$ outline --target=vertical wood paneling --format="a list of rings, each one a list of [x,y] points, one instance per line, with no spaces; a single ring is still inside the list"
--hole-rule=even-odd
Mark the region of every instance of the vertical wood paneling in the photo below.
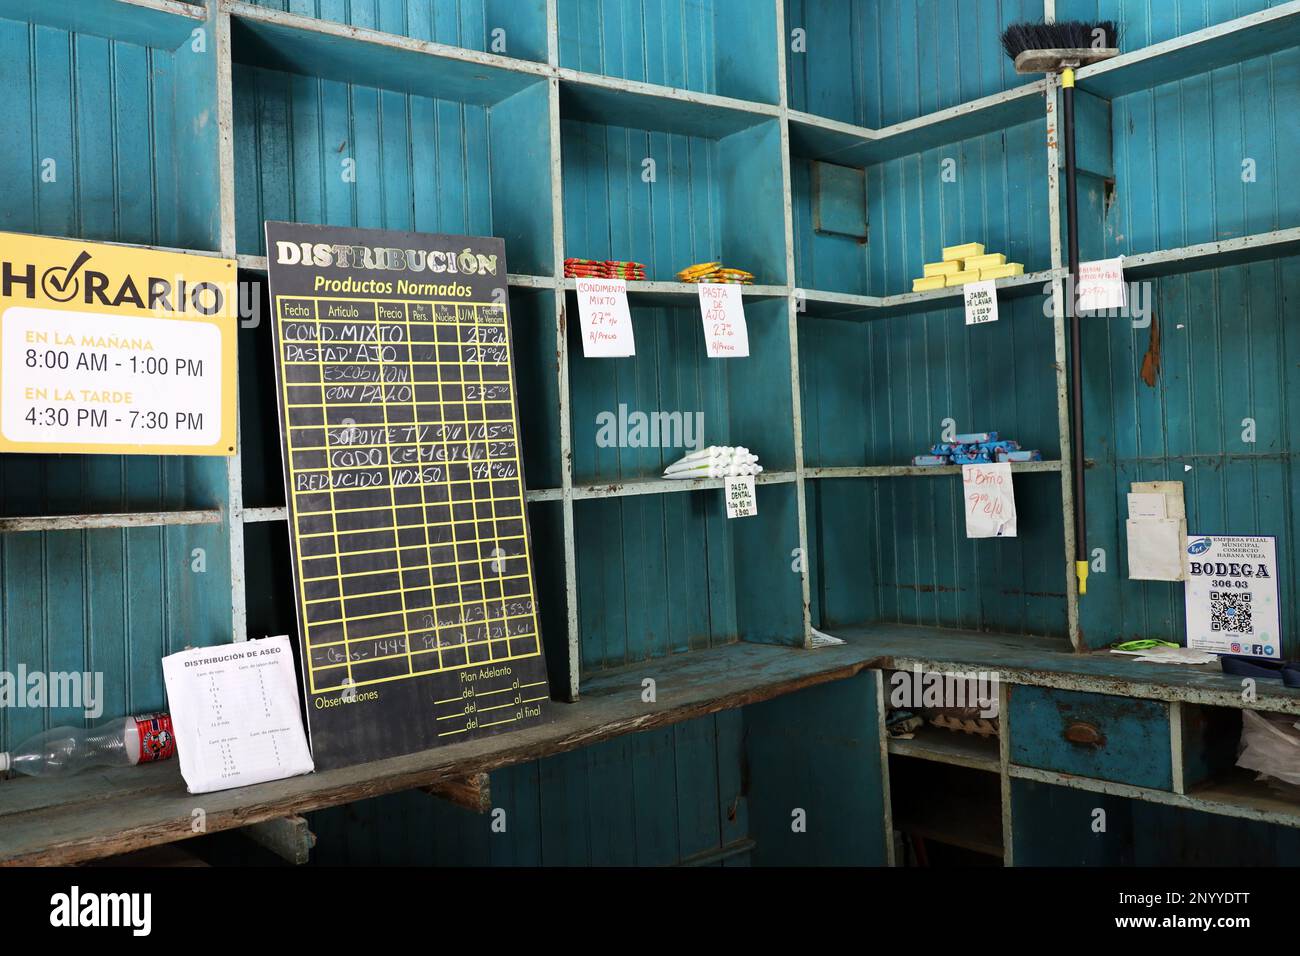
[[[234,91],[239,150],[245,161],[235,165],[239,251],[254,255],[264,253],[263,220],[274,219],[412,231],[481,235],[493,233],[489,178],[482,173],[490,167],[485,108],[251,68],[236,69]],[[346,179],[344,160],[355,160],[355,183]]]
[[[546,60],[546,0],[251,0],[254,4],[272,9],[480,51],[491,51],[530,60]],[[494,41],[505,42],[505,51],[493,47]],[[504,35],[492,35],[495,30],[504,30]]]
[[[1058,20],[1075,19],[1089,21],[1104,19],[1114,20],[1121,25],[1120,49],[1126,52],[1139,49],[1280,4],[1283,0],[1170,0],[1056,0]]]
[[[504,816],[474,814],[418,792],[398,794],[309,814],[311,828],[319,838],[311,860],[316,865],[379,865],[661,866],[678,864],[695,855],[714,852],[749,835],[745,759],[746,711],[735,710],[633,735],[491,774],[492,806]],[[823,696],[823,688],[808,693]]]
[[[561,66],[586,72],[770,103],[777,103],[774,5],[762,0],[557,0]]]
[[[1154,312],[1162,333],[1162,374],[1153,389],[1137,378],[1150,335],[1125,320],[1097,320],[1086,325],[1088,373],[1099,397],[1090,406],[1088,455],[1099,465],[1089,477],[1090,531],[1111,557],[1109,574],[1101,575],[1082,606],[1084,628],[1094,646],[1125,637],[1181,638],[1185,621],[1181,585],[1128,580],[1124,497],[1131,481],[1172,480],[1184,482],[1189,533],[1277,535],[1284,657],[1300,650],[1295,612],[1298,521],[1292,449],[1300,442],[1300,397],[1287,372],[1300,367],[1295,334],[1287,326],[1286,303],[1300,297],[1300,259],[1291,258],[1170,277],[1154,282]],[[1243,442],[1244,419],[1256,420],[1256,442]]]
[[[561,123],[564,185],[564,220],[566,255],[597,259],[629,259],[646,263],[648,279],[670,280],[681,267],[722,255],[722,227],[719,195],[718,142],[701,138],[624,129],[566,120]],[[643,181],[644,159],[654,159],[654,180]]]
[[[7,147],[0,155],[0,229],[90,239],[212,250],[217,234],[214,194],[216,155],[200,114],[212,115],[214,71],[185,47],[174,53],[0,19],[0,78],[9,94],[0,105],[0,129]],[[0,669],[100,673],[104,683],[104,717],[164,705],[159,656],[190,644],[195,646],[230,640],[230,575],[225,530],[219,526],[10,534],[0,540]],[[18,515],[221,507],[226,501],[224,460],[133,456],[6,455],[0,463],[0,514]],[[58,723],[84,724],[82,708],[0,708],[0,750]],[[206,571],[190,570],[195,548],[205,551]]]
[[[1116,195],[1105,221],[1106,255],[1135,254],[1292,227],[1300,223],[1300,194],[1286,186],[1300,174],[1300,127],[1292,119],[1293,105],[1300,101],[1300,51],[1292,50],[1124,97],[1113,101]]]
[[[180,232],[180,207],[190,200],[179,192],[180,172],[173,161],[173,100],[178,86],[172,53],[0,19],[0,81],[8,93],[0,105],[0,126],[7,144],[0,158],[0,229],[89,239],[211,249],[208,238]],[[190,170],[195,186],[204,179],[208,171]]]
[[[791,108],[870,128],[880,128],[1031,82],[1033,77],[1019,76],[1000,46],[1000,33],[1009,23],[1019,20],[1042,20],[1042,0],[786,0],[786,28],[806,30],[807,51],[787,53],[788,93]]]

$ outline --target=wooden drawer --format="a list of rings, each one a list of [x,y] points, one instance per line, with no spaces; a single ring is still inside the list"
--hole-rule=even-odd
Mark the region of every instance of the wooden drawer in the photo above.
[[[1015,764],[1161,790],[1172,790],[1171,732],[1168,703],[1158,701],[1019,685],[1008,688],[1010,760]]]

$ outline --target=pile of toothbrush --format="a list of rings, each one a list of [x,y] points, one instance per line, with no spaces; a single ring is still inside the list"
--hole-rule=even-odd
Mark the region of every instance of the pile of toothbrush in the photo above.
[[[711,446],[690,453],[667,468],[662,476],[666,479],[677,480],[682,479],[735,477],[760,474],[764,468],[758,463],[758,457],[742,446]]]
[[[911,463],[916,466],[933,466],[974,464],[1000,462],[1025,462],[1042,460],[1041,452],[1036,450],[1022,450],[1017,441],[1000,439],[996,431],[957,435],[951,442],[941,442],[934,445],[929,454],[915,456]]]

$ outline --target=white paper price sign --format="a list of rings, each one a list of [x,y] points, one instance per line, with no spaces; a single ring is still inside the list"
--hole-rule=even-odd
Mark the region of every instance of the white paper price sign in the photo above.
[[[593,279],[579,278],[576,285],[581,325],[584,357],[629,357],[635,354],[634,335],[627,298],[626,282],[620,279]]]
[[[963,288],[965,305],[965,324],[970,325],[999,321],[998,306],[996,287],[994,279],[967,283]]]
[[[737,285],[700,283],[697,290],[704,329],[707,355],[712,358],[749,357],[749,342],[741,292]]]
[[[1015,537],[1017,532],[1015,503],[1010,463],[963,464],[963,485],[967,534],[968,538]]]
[[[753,516],[757,514],[757,508],[754,476],[729,476],[724,479],[725,483],[724,493],[726,500],[727,515],[728,519],[740,518]]]
[[[1111,259],[1081,263],[1079,268],[1078,309],[1081,313],[1120,309],[1126,307],[1126,292],[1123,274],[1123,261],[1121,256]]]

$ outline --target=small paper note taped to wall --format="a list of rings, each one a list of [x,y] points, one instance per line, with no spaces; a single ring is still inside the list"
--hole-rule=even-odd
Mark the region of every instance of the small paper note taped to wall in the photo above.
[[[1015,537],[1017,533],[1016,511],[1010,462],[963,465],[963,486],[967,534],[968,538]]]
[[[1186,536],[1186,519],[1174,518],[1146,518],[1128,518],[1127,530],[1129,578],[1136,580],[1183,581],[1182,547]]]
[[[1128,519],[1126,523],[1128,566],[1128,578],[1134,580],[1177,581],[1185,580],[1183,557],[1187,534],[1182,482],[1159,481],[1155,482],[1133,482],[1128,496]]]

